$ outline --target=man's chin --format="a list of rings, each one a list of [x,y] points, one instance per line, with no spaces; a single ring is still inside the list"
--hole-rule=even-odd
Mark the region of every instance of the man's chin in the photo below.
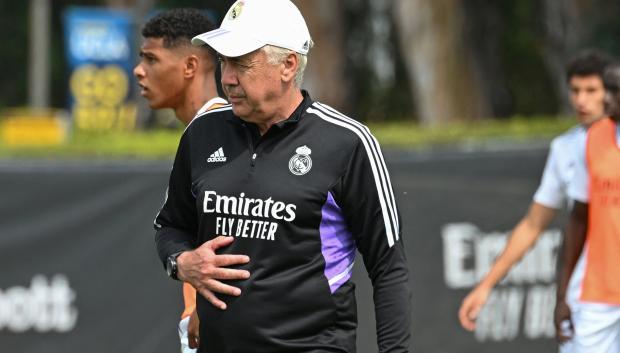
[[[585,115],[586,114],[578,116],[581,124],[584,124],[588,126],[603,117],[604,116],[599,116]]]
[[[149,100],[148,103],[149,108],[154,110],[158,109],[162,109],[167,108],[162,104],[158,102],[156,102]]]
[[[231,103],[233,112],[235,115],[241,118],[245,117],[248,114],[247,109],[245,109],[242,105],[233,103]]]

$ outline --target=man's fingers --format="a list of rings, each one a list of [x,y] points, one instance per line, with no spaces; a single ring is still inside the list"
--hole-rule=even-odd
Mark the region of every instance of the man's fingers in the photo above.
[[[190,316],[188,326],[188,344],[190,348],[198,348],[199,344],[199,318],[195,309]]]
[[[479,314],[482,307],[480,305],[476,304],[473,304],[469,311],[469,316],[468,314],[469,319],[475,321],[477,318]]]
[[[245,255],[232,255],[228,254],[216,255],[214,253],[217,249],[231,244],[235,238],[228,236],[219,236],[205,243],[198,250],[203,261],[199,266],[200,270],[196,271],[196,275],[192,283],[203,297],[213,305],[223,311],[227,308],[226,304],[217,297],[214,293],[219,293],[234,296],[238,296],[242,293],[239,288],[228,285],[221,282],[218,280],[242,280],[250,277],[250,273],[244,270],[225,268],[228,266],[249,263],[249,257]]]
[[[218,308],[222,310],[226,310],[227,306],[226,303],[225,303],[215,296],[213,292],[206,288],[202,288],[198,289],[198,291],[203,297],[213,305]]]
[[[471,315],[472,314],[468,311],[470,310],[464,311],[462,310],[459,314],[459,319],[462,326],[464,328],[469,331],[473,331],[475,328],[475,321],[476,317]]]
[[[219,236],[211,240],[204,244],[210,244],[208,245],[211,249],[215,250],[222,247],[229,245],[234,241],[234,237],[230,236]]]
[[[249,279],[250,275],[249,271],[245,270],[241,270],[224,268],[216,268],[211,271],[209,276],[214,279],[223,280],[238,280]]]
[[[559,343],[563,343],[571,339],[572,338],[570,335],[566,335],[565,333],[560,330],[558,331],[556,331],[556,337]]]
[[[199,344],[199,337],[190,330],[189,332],[188,330],[188,343],[189,347],[193,349],[198,348]]]
[[[199,338],[196,336],[189,334],[188,335],[188,344],[190,348],[195,349],[199,347]]]
[[[241,294],[241,290],[239,288],[225,284],[217,280],[211,279],[210,279],[205,282],[205,285],[210,291],[223,294],[234,296],[238,296]]]
[[[461,325],[468,331],[470,331],[470,332],[475,330],[476,325],[475,321],[472,321],[470,320]]]
[[[468,309],[464,302],[460,308],[458,313],[458,317],[461,324],[464,328],[467,328],[468,320],[469,322],[468,317],[467,311]]]
[[[214,292],[234,296],[238,296],[241,294],[241,290],[239,288],[228,285],[213,279],[210,279],[205,282],[205,286],[198,289],[199,293],[213,305],[221,310],[225,310],[227,307],[226,303],[217,298]]]
[[[476,304],[473,300],[471,296],[467,296],[463,301],[459,310],[458,317],[459,315],[459,320],[463,328],[469,331],[473,331],[475,328],[475,321],[477,317],[480,310],[480,306]]]
[[[556,323],[556,337],[559,342],[562,343],[572,339],[573,333],[573,326],[572,321],[569,317],[569,319],[565,319],[560,322],[561,323]]]
[[[555,308],[554,313],[554,323],[556,330],[556,339],[561,343],[565,342],[572,338],[573,332],[573,326],[571,318],[571,312],[569,306],[563,301],[558,301]]]
[[[214,265],[220,267],[224,266],[228,266],[240,264],[245,264],[249,262],[249,257],[246,255],[237,255],[223,254],[221,255],[215,255],[214,260]]]

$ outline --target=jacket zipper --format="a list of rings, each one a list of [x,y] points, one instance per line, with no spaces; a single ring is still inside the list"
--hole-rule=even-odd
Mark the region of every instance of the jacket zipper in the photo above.
[[[251,132],[249,127],[245,124],[243,124],[245,131],[251,159],[250,160],[250,166],[253,167],[255,166],[255,163],[257,155],[254,151],[254,149]]]

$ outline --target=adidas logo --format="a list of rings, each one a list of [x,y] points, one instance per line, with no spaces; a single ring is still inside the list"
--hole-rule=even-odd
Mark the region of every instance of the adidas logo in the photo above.
[[[210,155],[208,159],[207,160],[208,163],[222,162],[226,162],[227,159],[225,155],[222,147],[220,147],[220,148]]]

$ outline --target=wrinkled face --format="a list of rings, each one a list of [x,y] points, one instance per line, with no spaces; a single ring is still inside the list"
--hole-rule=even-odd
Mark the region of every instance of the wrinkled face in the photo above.
[[[140,61],[133,71],[136,78],[141,89],[141,95],[148,100],[151,109],[170,108],[174,108],[182,102],[181,98],[185,89],[184,70],[184,56],[174,50],[176,48],[164,48],[164,38],[146,38],[143,43],[140,50]]]
[[[609,71],[605,73],[605,87],[607,91],[605,99],[605,113],[617,121],[620,121],[620,69],[609,70]]]
[[[257,123],[265,122],[272,118],[277,107],[277,102],[283,94],[283,86],[281,76],[283,64],[273,65],[267,62],[267,57],[263,50],[257,50],[243,56],[237,57],[226,57],[220,56],[220,60],[222,75],[221,83],[235,114],[246,121]]]
[[[581,123],[585,124],[589,124],[605,115],[604,108],[605,91],[602,78],[597,75],[589,75],[587,76],[572,76],[569,80],[570,99],[572,106],[576,113]]]

